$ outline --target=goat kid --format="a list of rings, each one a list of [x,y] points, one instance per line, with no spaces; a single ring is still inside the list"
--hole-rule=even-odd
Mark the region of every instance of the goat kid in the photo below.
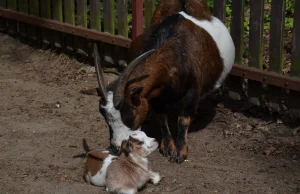
[[[154,144],[150,146],[138,139],[144,139],[138,134],[132,134],[128,139],[122,141],[121,149],[120,149],[123,154],[119,156],[115,156],[111,154],[107,151],[92,151],[88,153],[86,161],[86,167],[84,175],[86,182],[100,187],[105,186],[107,191],[112,192],[127,194],[136,193],[138,189],[145,185],[150,179],[155,185],[160,181],[160,177],[159,173],[153,172],[149,169],[147,156],[153,152],[158,147],[158,143]]]
[[[144,121],[147,115],[150,106],[159,116],[163,136],[160,147],[160,152],[164,155],[170,157],[171,161],[181,163],[187,158],[188,154],[187,135],[191,120],[198,107],[199,101],[207,95],[220,87],[230,71],[234,62],[235,48],[231,37],[225,25],[218,19],[212,16],[207,5],[205,0],[173,0],[170,3],[166,0],[161,2],[156,11],[152,20],[152,26],[140,39],[136,47],[140,51],[135,51],[138,55],[142,54],[139,58],[139,62],[131,62],[127,67],[119,78],[114,92],[113,103],[116,109],[120,110],[122,118],[128,115],[132,115],[132,126],[129,127],[134,130],[139,128]],[[178,117],[177,121],[178,127],[177,139],[175,143],[167,122],[167,105],[174,105],[179,107]],[[174,6],[171,11],[161,10],[164,4],[170,6]],[[126,108],[126,112],[121,110]]]

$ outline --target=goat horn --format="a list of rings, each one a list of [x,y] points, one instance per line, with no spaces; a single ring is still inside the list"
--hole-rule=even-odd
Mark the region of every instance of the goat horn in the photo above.
[[[142,61],[147,57],[153,53],[154,53],[155,49],[152,49],[148,51],[136,58],[131,62],[120,76],[119,78],[119,82],[114,93],[113,100],[115,108],[119,107],[120,104],[124,97],[124,92],[126,84],[127,81],[129,77],[138,64]]]
[[[99,95],[101,98],[101,103],[106,104],[107,102],[107,93],[106,89],[104,85],[103,73],[102,71],[100,57],[98,52],[97,43],[94,43],[93,50],[94,57],[94,61],[96,72],[98,84],[99,86],[98,91]]]

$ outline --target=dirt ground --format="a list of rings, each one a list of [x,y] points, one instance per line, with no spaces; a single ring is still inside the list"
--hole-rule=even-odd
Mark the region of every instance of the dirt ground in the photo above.
[[[104,188],[92,186],[85,183],[82,177],[84,163],[82,142],[85,138],[91,149],[105,149],[109,144],[108,140],[109,136],[108,128],[103,118],[98,111],[98,97],[84,95],[78,92],[83,88],[96,86],[96,79],[92,67],[66,55],[34,48],[24,44],[6,35],[0,34],[0,93],[0,175],[0,193],[91,193],[105,193]],[[233,106],[230,101],[224,100],[220,102],[213,101],[215,108],[202,107],[192,126],[188,136],[189,142],[189,159],[181,165],[171,163],[157,151],[150,155],[150,160],[153,170],[159,172],[163,177],[159,185],[148,184],[140,193],[186,194],[191,193],[273,193],[300,193],[300,123],[271,118],[255,109]],[[105,74],[105,80],[115,79],[113,75]],[[159,132],[159,128],[155,127],[146,131]]]

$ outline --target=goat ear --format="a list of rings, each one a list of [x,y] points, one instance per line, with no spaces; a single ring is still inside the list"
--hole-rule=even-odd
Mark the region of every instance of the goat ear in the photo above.
[[[135,106],[139,106],[140,104],[140,97],[142,90],[143,92],[143,87],[140,87],[136,88],[132,88],[130,92],[131,102],[132,105]]]
[[[119,155],[124,152],[125,154],[126,155],[127,155],[131,152],[130,145],[129,141],[125,140],[123,140],[121,146],[120,150]]]

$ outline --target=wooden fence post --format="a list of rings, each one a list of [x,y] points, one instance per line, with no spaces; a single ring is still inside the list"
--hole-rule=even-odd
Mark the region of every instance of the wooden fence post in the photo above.
[[[62,0],[52,0],[53,4],[53,19],[60,22],[63,22],[63,15],[62,4]],[[62,33],[58,32],[55,32],[53,35],[54,41],[54,45],[59,48],[62,48],[62,44],[63,40],[62,42],[63,37]]]
[[[142,33],[143,33],[143,26],[144,22],[143,13],[143,1],[141,0],[132,0],[132,40],[136,38],[136,37]]]
[[[28,2],[25,0],[18,0],[18,6],[19,12],[27,13],[28,15]],[[27,35],[26,31],[27,27],[26,23],[19,22],[19,33],[23,38],[27,36]]]
[[[76,0],[77,6],[77,25],[83,27],[83,28],[87,28],[87,0]],[[77,45],[77,52],[81,54],[85,55],[89,52],[87,52],[86,42],[86,38],[84,38],[78,37],[76,41],[77,42],[76,47]]]
[[[39,1],[37,0],[30,0],[28,5],[29,7],[29,13],[35,16],[39,16],[40,15],[39,10]],[[27,27],[29,34],[28,34],[30,38],[31,39],[35,41],[38,41],[38,34],[39,34],[36,26],[32,25],[28,25],[28,29]]]
[[[291,71],[291,75],[294,76],[300,77],[300,1],[298,0],[296,0],[295,3],[294,18],[293,31],[292,50],[292,62]]]
[[[286,0],[272,0],[271,5],[271,17],[270,30],[270,34],[269,57],[270,55],[269,64],[269,71],[275,72],[282,75],[283,61],[284,38],[285,9],[286,5]],[[268,86],[267,96],[268,106],[271,110],[276,111],[281,111],[282,99],[283,95],[282,88],[274,86]]]
[[[284,36],[284,32],[285,14],[286,0],[272,0],[271,7],[271,14],[270,35],[270,44],[269,49],[270,61],[269,70],[272,71],[276,72],[282,74],[283,60],[284,39],[283,41]]]
[[[65,23],[75,25],[75,4],[74,0],[64,0],[64,21]],[[74,36],[72,35],[67,35],[67,33],[64,37],[65,39],[64,43],[66,44],[66,49],[70,51],[74,51]]]
[[[151,23],[152,16],[155,10],[155,0],[146,0],[144,1],[145,7],[145,27],[147,28]]]
[[[213,15],[219,19],[223,22],[225,21],[225,12],[226,14],[225,10],[226,0],[214,0],[214,2]]]
[[[13,20],[8,20],[8,33],[12,35],[16,35],[17,31],[17,22]],[[17,1],[15,0],[9,0],[7,3],[7,8],[12,10],[17,11]]]
[[[51,1],[49,0],[43,0],[43,2],[40,7],[41,7],[41,17],[48,19],[51,19]],[[52,34],[55,32],[47,29],[42,29],[42,42],[47,45],[50,45],[52,42]]]
[[[249,44],[249,53],[248,58],[249,60],[248,65],[249,67],[253,67],[258,69],[262,69],[263,65],[263,41],[264,19],[264,10],[265,0],[251,0],[250,3],[250,21]],[[265,91],[263,87],[263,83],[257,81],[249,80],[248,81],[248,91],[249,101],[253,104],[260,106],[264,101],[263,95]]]

